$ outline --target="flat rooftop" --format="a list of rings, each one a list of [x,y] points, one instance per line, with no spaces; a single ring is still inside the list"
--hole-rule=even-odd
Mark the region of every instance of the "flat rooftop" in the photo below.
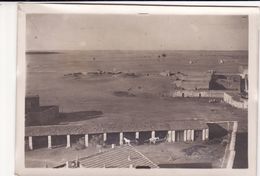
[[[78,124],[68,125],[60,125],[38,126],[34,126],[26,127],[25,130],[25,136],[36,136],[59,135],[65,135],[69,134],[73,135],[82,134],[93,134],[102,133],[125,132],[133,132],[152,131],[154,130],[159,131],[174,130],[178,130],[191,129],[200,130],[208,128],[208,127],[204,122],[198,121],[175,121],[168,123],[159,122],[157,123],[146,123],[139,121],[135,123],[125,124],[123,123],[110,121],[110,124],[106,121],[102,122],[101,123],[97,122],[96,123],[92,121],[91,123],[86,123],[82,125]]]
[[[132,97],[127,99],[130,101],[112,101],[114,102],[103,101],[99,104],[95,104],[96,108],[104,110],[102,115],[91,117],[89,111],[82,111],[80,115],[76,112],[69,113],[68,118],[64,112],[65,117],[60,117],[50,123],[49,126],[32,126],[26,127],[25,132],[26,136],[62,135],[71,134],[87,134],[109,132],[131,132],[140,131],[163,130],[203,129],[207,127],[206,122],[223,121],[239,121],[239,130],[243,131],[247,131],[247,111],[235,108],[223,102],[213,103],[209,103],[209,98],[168,98],[164,99],[158,98],[146,98]]]

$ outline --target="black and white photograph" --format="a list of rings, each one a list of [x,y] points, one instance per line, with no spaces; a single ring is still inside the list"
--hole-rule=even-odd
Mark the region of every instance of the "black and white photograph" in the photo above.
[[[248,149],[248,128],[249,85],[250,85],[248,72],[249,60],[249,15],[233,15],[151,14],[147,13],[129,14],[110,14],[33,13],[25,15],[25,94],[23,98],[24,104],[24,168],[51,168],[59,170],[65,168],[94,168],[169,169],[245,169],[249,168]]]

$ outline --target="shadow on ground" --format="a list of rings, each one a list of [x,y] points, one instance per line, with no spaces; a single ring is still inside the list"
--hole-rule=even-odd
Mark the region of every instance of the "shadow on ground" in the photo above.
[[[209,123],[206,125],[208,125],[210,133],[209,134],[209,139],[220,138],[226,136],[228,133],[228,131],[223,127],[216,123]]]
[[[90,119],[102,117],[103,116],[103,112],[101,111],[77,111],[79,112],[62,113],[60,113],[58,118],[57,119],[58,124],[60,122],[65,123],[81,121]]]
[[[242,133],[237,133],[236,139],[236,143],[235,147],[236,153],[235,157],[234,162],[233,168],[248,168],[248,133],[246,132]]]

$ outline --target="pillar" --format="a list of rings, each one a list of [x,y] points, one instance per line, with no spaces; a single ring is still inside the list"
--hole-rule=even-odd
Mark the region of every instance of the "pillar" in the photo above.
[[[120,132],[119,137],[119,144],[122,145],[123,145],[123,132]]]
[[[187,130],[184,130],[184,142],[187,141]]]
[[[88,134],[85,134],[85,147],[88,147]]]
[[[245,92],[248,92],[248,79],[246,75],[245,76],[244,80],[245,79],[244,83],[245,81]]]
[[[202,139],[204,142],[205,138],[205,129],[203,129],[202,132]]]
[[[187,141],[190,141],[191,139],[191,130],[187,130]]]
[[[205,129],[205,140],[208,140],[209,138],[209,129]]]
[[[194,141],[194,130],[191,130],[191,141]]]
[[[155,131],[152,131],[151,134],[151,138],[155,138]]]
[[[138,139],[139,139],[139,132],[136,132],[135,134],[135,138]]]
[[[32,150],[33,150],[33,145],[32,136],[29,136],[28,141],[29,139],[29,149]]]
[[[233,125],[233,131],[231,132],[237,132],[238,126],[238,122],[236,120]]]
[[[172,142],[172,131],[168,131],[167,140],[167,142]]]
[[[107,139],[107,133],[103,133],[103,141],[105,142]]]
[[[67,135],[67,143],[66,148],[69,148],[71,146],[70,141],[70,135]]]
[[[171,135],[172,139],[172,142],[175,142],[176,141],[175,136],[175,131],[173,130]]]
[[[51,136],[48,136],[48,148],[51,149],[52,147],[52,145]]]

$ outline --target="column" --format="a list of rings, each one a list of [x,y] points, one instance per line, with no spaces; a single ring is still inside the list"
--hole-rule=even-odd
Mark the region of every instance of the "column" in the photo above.
[[[29,143],[29,149],[32,150],[33,150],[33,145],[32,136],[30,136],[28,137]]]
[[[191,141],[194,141],[194,130],[191,130]]]
[[[245,81],[245,92],[248,92],[248,82],[246,74],[244,79],[245,79],[244,83]]]
[[[155,131],[152,131],[151,134],[151,138],[155,138]]]
[[[172,137],[172,142],[175,142],[176,141],[175,136],[175,131],[173,130],[171,135]]]
[[[168,131],[167,142],[172,142],[172,131]]]
[[[205,140],[208,140],[209,138],[209,129],[205,129]]]
[[[70,135],[67,135],[67,144],[66,148],[69,148],[71,144],[70,143]]]
[[[103,133],[103,141],[105,142],[107,139],[107,133]]]
[[[227,122],[228,127],[228,131],[230,131],[230,122]]]
[[[236,120],[233,125],[233,132],[237,132],[238,126],[238,122]]]
[[[187,141],[187,130],[184,130],[184,142]]]
[[[204,142],[205,138],[205,129],[203,129],[202,132],[202,139]]]
[[[139,132],[136,132],[135,135],[135,139],[139,139]]]
[[[51,136],[48,136],[48,148],[51,149],[52,147],[52,145]]]
[[[88,147],[88,134],[85,134],[85,147]]]
[[[191,130],[187,130],[187,141],[190,141],[191,139]]]
[[[122,145],[123,145],[123,132],[120,132],[119,137],[119,144]]]
[[[65,168],[69,168],[69,161],[66,161]]]

